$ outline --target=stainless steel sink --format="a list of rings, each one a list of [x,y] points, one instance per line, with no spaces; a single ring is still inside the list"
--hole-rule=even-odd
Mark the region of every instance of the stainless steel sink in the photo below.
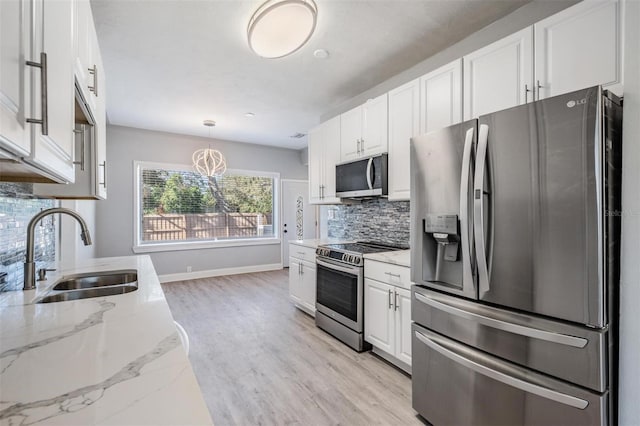
[[[87,289],[137,283],[137,270],[119,270],[117,271],[105,271],[72,275],[62,278],[52,289],[56,291],[63,290],[70,290]]]
[[[37,301],[36,303],[48,303],[84,299],[89,298],[109,296],[123,294],[138,290],[137,282],[134,284],[114,285],[78,290],[65,291],[56,293],[50,294]]]

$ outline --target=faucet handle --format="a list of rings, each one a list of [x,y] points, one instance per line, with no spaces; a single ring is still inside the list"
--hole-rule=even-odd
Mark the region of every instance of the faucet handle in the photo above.
[[[48,271],[56,271],[56,269],[53,269],[42,268],[38,269],[38,281],[44,281],[48,278],[46,276]]]

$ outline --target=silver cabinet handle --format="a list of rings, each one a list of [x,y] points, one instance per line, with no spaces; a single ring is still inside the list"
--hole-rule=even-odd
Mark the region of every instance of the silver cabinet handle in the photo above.
[[[525,84],[525,103],[528,103],[528,96],[529,92],[532,92],[532,90],[528,88],[528,84]],[[534,95],[532,99],[535,100],[535,92]]]
[[[392,292],[390,288],[388,291],[388,308],[391,309],[392,307]]]
[[[357,139],[357,155],[361,154],[360,153],[360,139]]]
[[[540,89],[544,88],[545,87],[540,84],[540,80],[536,80],[536,86],[537,96],[537,100],[541,99],[540,98]]]
[[[394,291],[394,310],[397,311],[399,307],[398,300],[398,293]]]
[[[298,251],[297,254],[302,255],[300,256],[304,257],[306,253],[304,252]]]
[[[471,260],[471,251],[472,239],[469,235],[469,227],[468,220],[469,208],[468,204],[469,198],[469,178],[472,170],[471,161],[471,153],[473,145],[473,139],[475,127],[466,130],[465,141],[463,152],[462,167],[460,182],[460,231],[462,243],[463,279],[463,291],[466,291],[468,285],[473,286],[473,280]]]
[[[391,277],[391,276],[400,279],[401,275],[399,274],[397,274],[389,272],[385,272],[385,274]]]
[[[85,171],[85,128],[82,124],[80,129],[74,129],[73,132],[75,134],[80,134],[81,136],[80,144],[81,155],[80,153],[81,158],[80,161],[75,161],[72,163],[76,165],[80,165],[80,167],[81,171]]]
[[[364,153],[365,151],[365,141],[362,137],[360,140],[361,141],[360,145],[361,149],[361,153]]]
[[[478,267],[480,298],[490,290],[486,252],[485,238],[484,233],[484,192],[484,179],[488,140],[488,133],[489,129],[487,125],[481,124],[479,130],[479,140],[476,158],[477,158],[474,179],[474,229],[476,256]]]
[[[88,89],[92,92],[93,92],[96,97],[98,97],[98,70],[96,65],[94,63],[93,67],[88,69],[89,73],[94,76],[93,77],[93,85],[88,86]]]
[[[106,190],[107,186],[107,173],[106,164],[106,160],[98,166],[103,167],[103,182],[98,183],[103,186]]]
[[[515,375],[509,375],[482,364],[480,360],[471,359],[461,355],[448,348],[445,347],[435,341],[438,337],[429,332],[429,337],[421,332],[414,330],[415,336],[420,342],[449,359],[468,368],[473,371],[512,387],[516,388],[528,393],[534,394],[547,399],[579,409],[584,409],[590,404],[586,400],[559,392],[549,388],[529,382],[525,376],[516,377]]]
[[[26,65],[38,68],[40,69],[41,81],[41,92],[40,96],[41,100],[41,119],[27,118],[26,123],[40,124],[42,127],[42,135],[48,135],[48,104],[47,63],[47,55],[45,52],[41,52],[40,57],[40,62],[26,61]]]
[[[499,319],[490,317],[465,310],[449,304],[433,297],[415,292],[415,299],[420,302],[439,310],[462,318],[467,319],[492,328],[536,339],[578,348],[583,348],[589,343],[587,339],[559,333],[551,332],[537,328],[530,327],[503,321]]]
[[[371,174],[373,162],[373,157],[371,158],[369,158],[366,171],[368,188],[371,190],[373,189],[372,178]]]

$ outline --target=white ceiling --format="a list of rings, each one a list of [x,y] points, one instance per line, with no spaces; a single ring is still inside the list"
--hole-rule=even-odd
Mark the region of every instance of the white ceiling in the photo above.
[[[91,0],[107,79],[107,111],[111,124],[202,136],[209,135],[201,121],[211,118],[218,123],[211,133],[214,138],[299,149],[306,146],[306,139],[293,139],[288,136],[298,132],[305,133],[317,123],[321,114],[421,61],[523,5],[527,0],[353,0],[347,1],[317,0],[319,12],[316,31],[307,45],[291,56],[279,59],[261,59],[251,52],[246,43],[246,24],[261,1],[218,0]],[[319,48],[329,50],[330,58],[322,60],[314,58],[313,51]],[[254,118],[244,117],[247,112],[256,113]]]

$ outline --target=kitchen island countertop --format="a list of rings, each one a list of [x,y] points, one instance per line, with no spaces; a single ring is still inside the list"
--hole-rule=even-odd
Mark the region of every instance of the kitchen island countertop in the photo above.
[[[76,266],[51,273],[48,280],[40,283],[36,290],[0,293],[0,425],[36,424],[131,425],[143,424],[163,425],[167,424],[194,425],[212,424],[211,418],[181,341],[152,263],[148,255],[88,260]],[[138,271],[138,290],[120,295],[44,304],[35,303],[63,276],[76,273],[131,269]]]

